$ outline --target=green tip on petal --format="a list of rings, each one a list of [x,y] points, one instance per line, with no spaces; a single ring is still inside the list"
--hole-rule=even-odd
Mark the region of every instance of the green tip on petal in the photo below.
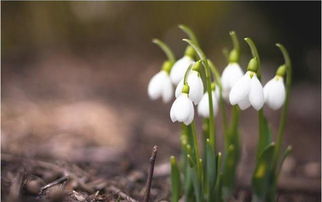
[[[169,74],[170,74],[171,69],[173,65],[173,62],[169,60],[168,60],[164,62],[162,66],[162,70]]]
[[[190,45],[186,47],[184,55],[190,57],[192,59],[194,59],[196,54],[195,49],[194,51],[193,47],[191,47]]]
[[[281,77],[284,77],[286,75],[286,71],[287,69],[286,65],[282,65],[277,69],[276,74],[277,75]]]
[[[195,62],[192,67],[192,70],[199,72],[201,69],[202,65],[202,61],[200,60],[196,62]]]
[[[183,88],[182,89],[182,93],[189,94],[189,92],[190,88],[188,84],[184,84]]]
[[[254,72],[256,73],[259,67],[258,61],[257,58],[255,58],[255,57],[251,59],[248,64],[247,70],[250,71]]]

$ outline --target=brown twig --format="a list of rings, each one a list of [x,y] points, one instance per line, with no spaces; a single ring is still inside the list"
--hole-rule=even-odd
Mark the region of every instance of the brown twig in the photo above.
[[[154,166],[155,162],[158,149],[158,146],[155,145],[153,148],[152,153],[150,159],[150,168],[149,170],[147,182],[145,191],[144,200],[142,201],[146,202],[149,202],[150,194],[150,192],[152,181],[154,169]]]
[[[44,192],[45,191],[49,188],[61,183],[62,183],[68,180],[69,178],[69,176],[67,175],[65,176],[64,176],[44,186],[40,188],[39,196],[40,194],[41,196]]]
[[[112,192],[113,194],[117,195],[126,200],[130,202],[138,202],[138,201],[132,198],[126,194],[116,187],[115,186],[111,186],[107,188],[107,190]]]

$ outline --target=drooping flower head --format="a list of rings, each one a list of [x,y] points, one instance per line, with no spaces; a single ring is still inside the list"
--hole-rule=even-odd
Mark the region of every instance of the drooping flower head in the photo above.
[[[229,63],[224,70],[221,77],[223,91],[222,93],[223,97],[227,100],[229,96],[231,89],[236,83],[243,75],[244,74],[241,68],[238,63],[234,62],[235,63]]]
[[[194,59],[193,61],[194,55],[194,50],[191,48],[193,47],[188,46],[183,57],[175,62],[170,73],[170,77],[173,84],[176,85],[184,78],[185,73],[190,65],[194,63]]]
[[[257,60],[256,58],[252,58],[249,63],[248,67],[248,71],[246,73],[242,78],[238,80],[231,90],[229,97],[230,103],[233,105],[239,104],[237,105],[241,108],[240,109],[244,110],[251,106],[258,111],[259,110],[263,107],[264,103],[264,96],[263,89],[262,85],[259,80],[256,73],[257,67]]]
[[[285,74],[285,69],[286,69],[285,65],[283,65],[279,67],[276,73],[275,77],[268,82],[266,84],[264,87],[264,96],[265,102],[270,108],[274,110],[279,110],[277,109],[281,108],[285,101],[286,96],[286,92],[283,78]]]
[[[159,98],[162,98],[163,102],[167,103],[168,102],[172,99],[173,95],[173,86],[170,79],[169,74],[169,72],[173,64],[169,61],[165,61],[163,65],[162,70],[153,76],[149,82],[148,87],[148,94],[150,98],[150,99],[155,100]]]
[[[233,44],[233,49],[232,49],[227,57],[228,61],[228,64],[222,73],[221,79],[222,85],[222,95],[224,99],[228,101],[229,95],[230,92],[232,88],[236,83],[243,75],[244,74],[242,69],[238,63],[239,62],[240,54],[240,50],[239,41],[236,32],[232,31],[228,34],[230,34]]]
[[[191,71],[188,70],[187,75],[186,81],[189,86],[190,90],[189,91],[189,97],[194,103],[196,105],[199,103],[202,97],[204,92],[204,88],[202,80],[199,72],[202,64],[201,65],[201,61],[197,61],[199,62],[194,63],[191,68]],[[179,83],[177,87],[175,92],[175,96],[178,97],[181,95],[183,87],[184,87],[184,77]]]
[[[189,98],[189,85],[185,84],[183,87],[182,92],[176,99],[172,105],[171,109],[170,110],[170,117],[172,121],[173,122],[177,122],[175,121],[182,122],[186,125],[190,125],[194,118],[194,110],[192,101]]]

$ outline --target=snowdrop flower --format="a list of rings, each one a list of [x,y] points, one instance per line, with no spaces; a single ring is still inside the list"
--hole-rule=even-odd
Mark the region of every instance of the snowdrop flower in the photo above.
[[[209,118],[209,102],[208,93],[206,92],[203,96],[199,104],[198,105],[198,113],[201,117],[205,118]],[[219,96],[219,91],[215,89],[215,90],[212,91],[212,99],[214,115],[216,115],[218,111],[218,102],[220,95]]]
[[[190,125],[194,118],[194,110],[192,101],[190,100],[188,96],[189,92],[189,87],[188,85],[184,85],[182,92],[176,99],[173,104],[170,111],[170,117],[172,121],[173,122],[177,122],[175,121],[182,122],[186,125]]]
[[[231,89],[236,83],[243,75],[244,74],[241,68],[238,63],[234,62],[232,62],[227,65],[222,74],[221,78],[223,90],[222,94],[224,99],[228,100]]]
[[[188,84],[190,88],[189,93],[189,97],[194,103],[196,105],[199,103],[202,97],[204,92],[204,88],[202,80],[198,71],[197,71],[200,67],[201,66],[201,62],[198,62],[194,64],[191,71],[189,72],[188,73],[187,80],[187,84]],[[175,91],[175,96],[178,97],[181,95],[184,84],[184,77],[179,83]]]
[[[234,105],[239,104],[237,105],[241,108],[240,109],[244,110],[251,106],[257,110],[257,111],[261,109],[263,107],[264,103],[264,97],[263,88],[260,82],[257,77],[256,73],[252,71],[247,71],[245,75],[240,79],[238,80],[234,86],[233,86],[229,95],[229,99],[231,104]]]
[[[277,75],[267,83],[264,87],[264,96],[265,102],[271,109],[276,110],[280,108],[284,104],[286,95],[286,92],[282,76]]]
[[[184,78],[185,73],[190,65],[194,63],[193,57],[194,53],[194,50],[189,46],[188,46],[185,52],[185,54],[181,59],[177,60],[175,64],[174,64],[170,73],[170,77],[173,84],[176,85]]]
[[[155,100],[161,97],[163,101],[163,102],[167,103],[168,102],[172,99],[173,95],[173,87],[167,70],[169,70],[170,69],[172,65],[170,62],[166,61],[163,66],[162,70],[153,76],[149,82],[148,87],[148,94],[150,98],[150,99]]]

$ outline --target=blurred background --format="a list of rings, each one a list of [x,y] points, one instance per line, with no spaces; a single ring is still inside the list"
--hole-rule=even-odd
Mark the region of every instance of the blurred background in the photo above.
[[[159,38],[169,44],[179,59],[182,55],[186,44],[180,40],[187,37],[177,28],[177,24],[186,24],[195,31],[205,52],[221,70],[227,65],[221,50],[225,47],[232,48],[228,32],[234,30],[239,34],[242,50],[241,65],[245,68],[251,55],[247,45],[242,38],[251,37],[257,45],[262,60],[263,78],[264,83],[273,77],[277,67],[283,63],[283,57],[274,43],[280,42],[288,49],[292,58],[294,73],[293,88],[284,145],[292,144],[294,150],[284,169],[286,175],[318,180],[317,187],[320,183],[321,107],[321,2],[117,2],[2,2],[1,10],[2,24],[1,78],[2,90],[2,152],[17,155],[43,157],[49,159],[61,159],[74,162],[96,162],[117,161],[120,156],[130,162],[135,162],[133,167],[140,167],[139,162],[146,162],[153,144],[159,144],[160,149],[158,163],[166,162],[169,156],[179,152],[179,124],[172,124],[169,117],[170,104],[149,100],[146,90],[149,79],[159,70],[165,57],[158,47],[151,43],[152,38]],[[257,122],[255,110],[250,109],[243,113],[241,127],[244,149],[243,165],[252,165],[257,137]],[[276,132],[279,113],[266,109],[264,109]],[[253,166],[240,167],[250,174]],[[219,134],[219,144],[222,139]]]

